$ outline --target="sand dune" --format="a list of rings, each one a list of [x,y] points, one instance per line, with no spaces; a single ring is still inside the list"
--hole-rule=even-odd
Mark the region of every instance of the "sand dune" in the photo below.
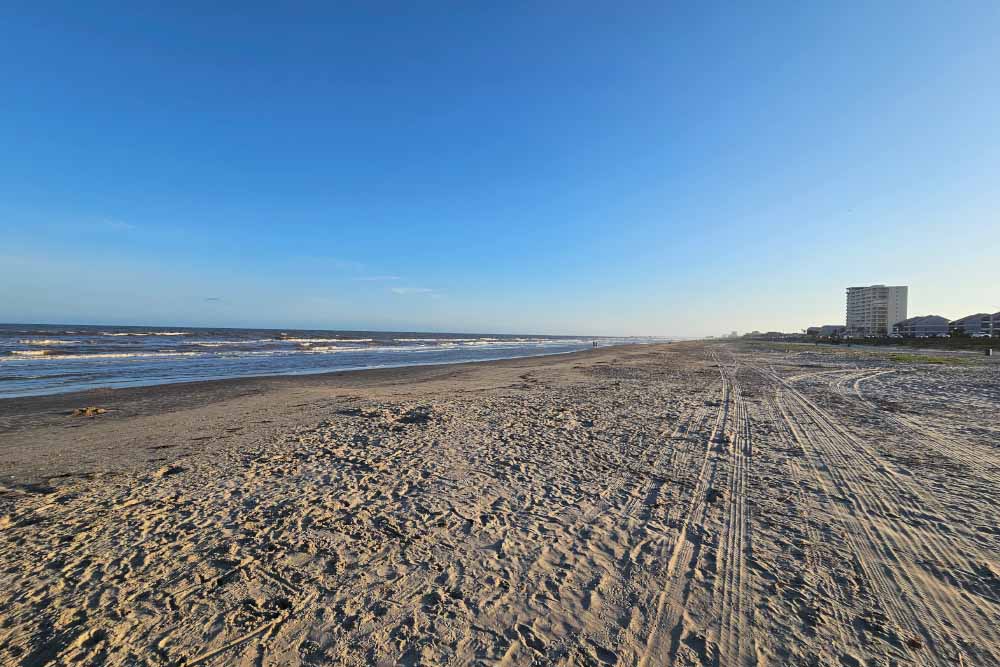
[[[371,382],[316,379],[206,405],[175,405],[162,414],[144,414],[127,392],[106,395],[108,412],[69,430],[50,417],[0,436],[11,444],[45,438],[46,476],[0,446],[13,475],[0,501],[0,665],[90,664],[125,665],[993,665],[1000,664],[1000,532],[996,522],[1000,458],[1000,365],[937,366],[893,362],[884,355],[691,343],[603,350],[567,356],[453,368],[412,383],[402,375],[371,375]],[[93,454],[102,442],[109,462],[89,464],[86,478],[74,477],[74,447]],[[113,465],[116,450],[129,465]]]

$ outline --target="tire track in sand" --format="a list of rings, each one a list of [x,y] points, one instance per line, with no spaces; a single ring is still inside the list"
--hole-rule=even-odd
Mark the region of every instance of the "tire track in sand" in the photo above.
[[[992,453],[974,445],[955,435],[947,435],[913,417],[884,410],[867,398],[861,391],[861,384],[896,371],[883,369],[861,375],[855,378],[851,388],[855,396],[866,406],[888,420],[897,424],[910,431],[916,436],[924,438],[940,455],[957,460],[993,486],[1000,486],[1000,468]]]
[[[732,434],[725,438],[730,450],[730,480],[727,499],[728,509],[723,531],[723,548],[717,562],[722,581],[719,650],[719,657],[723,664],[738,665],[751,663],[750,650],[752,604],[747,600],[746,579],[746,558],[750,550],[750,528],[747,510],[747,483],[753,452],[752,432],[746,402],[741,385],[737,381],[738,368],[734,368],[731,380],[733,403]]]
[[[996,659],[994,651],[972,640],[988,628],[983,639],[995,646],[996,614],[959,589],[960,597],[970,603],[960,608],[951,597],[942,595],[917,580],[920,573],[906,554],[912,554],[920,563],[937,563],[944,559],[953,567],[965,560],[964,553],[969,548],[960,548],[931,521],[924,523],[919,535],[900,517],[925,512],[927,508],[910,500],[922,497],[903,482],[862,442],[792,386],[778,379],[785,391],[777,399],[787,422],[805,449],[817,480],[829,495],[831,485],[837,491],[830,495],[833,507],[853,547],[857,563],[868,581],[878,591],[887,615],[910,636],[899,638],[916,646],[925,645],[935,654],[956,662],[972,657],[974,664],[986,664]],[[926,651],[915,650],[911,655],[920,664],[926,664]]]
[[[703,543],[702,535],[689,536],[692,524],[699,517],[704,518],[706,511],[706,496],[716,470],[713,454],[719,433],[723,431],[728,420],[732,398],[732,388],[729,380],[718,357],[712,354],[719,368],[723,394],[714,424],[706,439],[697,476],[692,489],[690,501],[684,512],[674,541],[669,550],[664,552],[667,562],[656,598],[655,612],[649,627],[644,649],[637,662],[639,667],[669,664],[687,630],[686,624],[684,600],[690,593],[690,582],[693,578],[692,571]],[[677,569],[682,560],[689,565],[684,577],[689,581],[683,591],[678,591],[675,585],[681,577]],[[704,654],[708,648],[698,641],[700,651]]]

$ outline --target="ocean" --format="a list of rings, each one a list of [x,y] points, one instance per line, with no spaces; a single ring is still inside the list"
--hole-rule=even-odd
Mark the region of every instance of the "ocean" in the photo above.
[[[0,324],[0,398],[60,393],[100,387],[122,387],[241,377],[297,374],[490,360],[572,352],[598,345],[651,342],[663,339],[396,332],[165,327],[123,327],[117,326]]]

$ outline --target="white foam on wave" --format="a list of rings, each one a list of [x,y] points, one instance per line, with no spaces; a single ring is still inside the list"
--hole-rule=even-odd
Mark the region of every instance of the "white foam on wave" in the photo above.
[[[588,344],[591,339],[540,339],[536,338],[504,339],[493,338],[433,339],[393,339],[395,344],[381,345],[361,345],[357,343],[372,343],[372,338],[358,339],[269,339],[245,341],[215,341],[185,342],[186,350],[166,349],[158,351],[102,352],[90,354],[64,354],[58,349],[24,350],[11,350],[7,356],[0,356],[0,361],[21,362],[48,360],[63,360],[72,361],[126,359],[163,359],[183,357],[224,358],[279,356],[305,354],[332,354],[357,352],[370,353],[432,353],[436,351],[461,353],[461,350],[508,350],[518,347],[538,349],[553,346],[571,346]],[[213,349],[229,345],[235,345],[283,342],[283,340],[300,342],[295,348],[276,348],[260,350],[245,349],[239,350],[219,350]],[[331,343],[326,345],[302,344],[306,341]]]
[[[50,350],[29,350],[25,351],[12,351],[12,354],[28,358],[23,360],[31,359],[40,360],[80,360],[126,358],[137,358],[141,357],[152,358],[197,356],[205,353],[197,352],[149,352],[115,353],[75,354],[57,354]],[[13,361],[17,360],[10,357],[0,357],[0,361]]]
[[[179,336],[194,335],[190,332],[102,332],[100,335],[117,337],[126,336]]]
[[[259,339],[255,340],[245,340],[223,341],[184,341],[183,345],[189,346],[208,347],[219,347],[229,345],[257,345],[263,343],[271,343],[277,341],[274,339]]]
[[[350,339],[328,338],[279,338],[271,339],[272,341],[281,342],[312,343],[349,343],[372,342],[372,338]]]
[[[475,345],[504,344],[543,343],[578,342],[576,341],[563,341],[551,339],[523,338],[508,338],[480,337],[478,338],[395,338],[394,340],[399,343],[416,343],[420,342],[433,343],[461,343]]]
[[[17,342],[26,345],[67,345],[76,343],[76,341],[70,341],[55,339],[22,339]]]
[[[494,339],[484,339],[470,343],[470,345],[483,346],[513,346],[536,345],[541,345],[562,342],[560,341],[551,341],[543,339],[512,339],[508,340]]]
[[[403,343],[418,342],[468,342],[479,340],[478,338],[393,338],[397,342]]]

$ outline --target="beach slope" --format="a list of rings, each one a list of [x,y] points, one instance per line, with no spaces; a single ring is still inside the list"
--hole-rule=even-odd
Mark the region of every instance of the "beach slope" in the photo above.
[[[944,364],[819,348],[680,343],[612,348],[552,357],[332,375],[239,380],[0,401],[0,665],[528,665],[1000,665],[1000,534],[996,522],[1000,461],[1000,365],[972,360]],[[69,414],[88,405],[108,410],[91,417]]]

